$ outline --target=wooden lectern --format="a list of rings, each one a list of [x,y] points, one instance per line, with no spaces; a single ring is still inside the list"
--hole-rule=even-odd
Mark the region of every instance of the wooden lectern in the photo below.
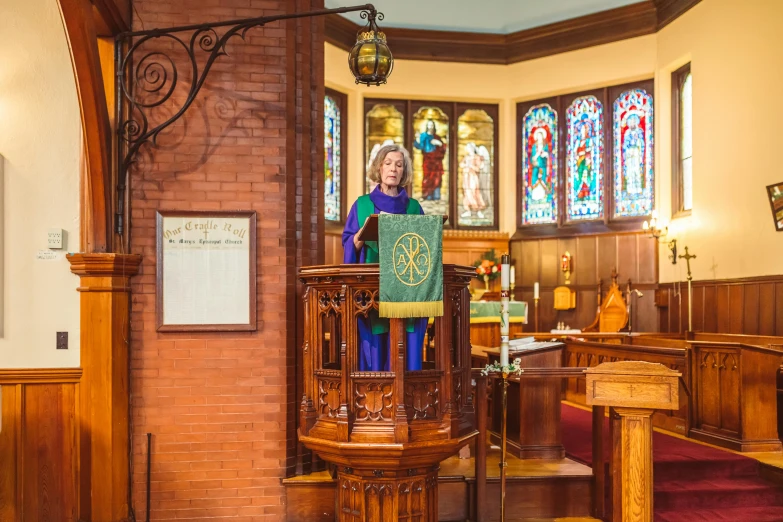
[[[321,458],[337,466],[337,519],[341,522],[390,522],[398,520],[416,520],[434,522],[438,520],[437,476],[440,462],[457,452],[477,435],[471,393],[469,323],[469,284],[474,274],[473,267],[443,265],[444,315],[434,319],[435,369],[405,372],[404,319],[390,319],[391,364],[388,372],[359,371],[359,343],[356,320],[379,306],[379,266],[375,264],[304,267],[299,272],[304,286],[305,325],[303,355],[304,392],[300,408],[299,440]],[[365,225],[363,240],[377,240],[377,216],[374,235],[370,233],[371,226]]]

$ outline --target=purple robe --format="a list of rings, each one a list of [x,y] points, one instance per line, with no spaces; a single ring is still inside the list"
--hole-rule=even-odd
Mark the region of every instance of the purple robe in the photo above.
[[[372,321],[370,317],[358,317],[358,329],[360,346],[359,361],[359,371],[389,371],[390,367],[389,333],[373,334],[372,329]],[[422,370],[422,349],[428,318],[418,318],[408,322],[406,326],[406,352],[407,370]],[[354,235],[359,232],[361,226],[358,222],[357,206],[354,202],[348,215],[342,237],[342,241],[344,249],[344,264],[362,264],[366,262],[366,246],[358,252],[354,245]],[[376,213],[385,212],[392,214],[405,214],[409,199],[405,189],[400,188],[397,196],[389,196],[383,193],[378,185],[369,195],[374,204]]]

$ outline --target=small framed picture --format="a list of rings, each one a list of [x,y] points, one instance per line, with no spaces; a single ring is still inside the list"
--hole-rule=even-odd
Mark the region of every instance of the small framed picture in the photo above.
[[[783,181],[766,187],[770,203],[776,230],[777,231],[783,231]]]
[[[256,215],[254,211],[237,212],[158,211],[156,222],[157,265],[156,276],[156,315],[158,331],[255,331],[256,326]]]

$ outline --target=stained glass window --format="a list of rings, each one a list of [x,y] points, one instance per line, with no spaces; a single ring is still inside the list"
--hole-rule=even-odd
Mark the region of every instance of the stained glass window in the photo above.
[[[468,109],[458,118],[457,135],[458,186],[457,199],[458,204],[457,213],[459,226],[495,226],[494,148],[495,136],[493,119],[486,111],[477,109]]]
[[[622,93],[614,102],[613,113],[614,159],[614,217],[642,216],[651,214],[653,203],[653,97],[643,89],[632,89]]]
[[[522,224],[556,223],[557,216],[557,112],[548,104],[540,104],[530,108],[524,117],[522,143],[522,170],[524,178]]]
[[[416,198],[421,204],[425,214],[439,214],[443,215],[449,213],[449,157],[448,153],[449,139],[449,119],[442,109],[435,107],[422,107],[413,116],[413,139],[412,143],[413,177],[412,197]]]
[[[342,181],[341,162],[341,117],[339,105],[331,96],[326,95],[324,102],[324,122],[325,126],[324,159],[324,173],[325,177],[324,188],[324,210],[325,220],[341,222],[341,185]]]
[[[575,99],[567,109],[566,114],[567,147],[566,154],[566,188],[567,216],[569,220],[588,220],[603,218],[603,106],[595,96],[583,96]]]
[[[692,177],[692,76],[689,71],[682,85],[680,95],[680,159],[682,195],[682,210],[692,210],[693,206]]]
[[[368,174],[372,161],[381,147],[390,144],[403,145],[404,129],[404,116],[394,105],[384,104],[376,104],[366,113],[365,124],[366,170]],[[366,174],[366,193],[370,192],[375,188],[376,183],[371,182]]]

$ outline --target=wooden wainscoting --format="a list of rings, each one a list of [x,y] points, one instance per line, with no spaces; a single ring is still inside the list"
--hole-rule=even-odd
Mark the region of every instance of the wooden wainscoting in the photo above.
[[[531,309],[530,324],[533,325],[533,286],[536,281],[540,284],[539,320],[539,331],[550,331],[560,320],[574,328],[583,328],[589,325],[595,317],[597,308],[597,287],[599,279],[603,282],[604,296],[611,283],[612,268],[617,268],[619,288],[624,292],[629,278],[633,288],[640,290],[644,295],[640,298],[634,296],[631,305],[631,321],[633,331],[646,332],[658,332],[658,317],[656,312],[654,291],[657,287],[658,274],[657,245],[654,240],[641,233],[611,233],[596,235],[584,235],[571,237],[527,238],[511,239],[512,262],[516,264],[516,282],[515,295],[517,300],[529,302]],[[571,286],[577,293],[575,310],[559,311],[554,310],[554,288],[565,283],[564,273],[560,269],[560,258],[567,250],[572,256]]]
[[[733,279],[693,281],[693,331],[704,332],[756,335],[783,336],[783,275]],[[661,332],[679,333],[688,330],[688,298],[687,283],[661,283],[655,299],[658,305],[659,327]]]
[[[343,249],[341,240],[342,236],[342,229],[334,227],[327,227],[325,231],[324,250],[324,264],[328,265],[333,264],[341,264],[343,261]]]
[[[0,370],[0,520],[10,522],[35,522],[41,520],[70,522],[78,520],[78,496],[79,490],[77,402],[82,371],[78,368],[46,369]]]

